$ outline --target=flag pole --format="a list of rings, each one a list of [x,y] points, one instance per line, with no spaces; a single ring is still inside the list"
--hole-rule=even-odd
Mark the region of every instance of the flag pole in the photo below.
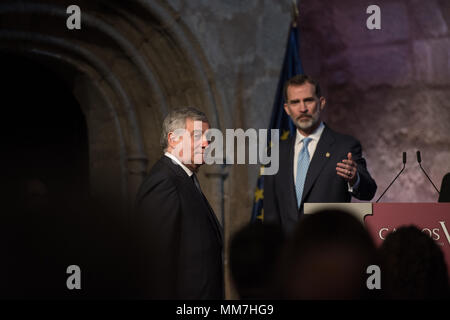
[[[299,18],[299,11],[298,7],[297,2],[296,0],[292,0],[292,13],[291,11],[292,17],[292,25],[295,29],[297,26],[297,22]]]

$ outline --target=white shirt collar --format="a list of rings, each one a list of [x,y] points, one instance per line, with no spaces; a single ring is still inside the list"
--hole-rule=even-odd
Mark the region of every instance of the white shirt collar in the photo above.
[[[317,142],[320,138],[323,131],[325,127],[322,121],[321,121],[319,125],[314,132],[309,135],[308,137]],[[296,131],[296,139],[295,144],[297,144],[303,141],[304,138],[306,138],[306,136],[303,136],[297,129]]]
[[[170,158],[174,163],[179,165],[186,173],[190,178],[193,174],[193,172],[188,168],[174,155],[168,152],[165,152],[164,155]]]

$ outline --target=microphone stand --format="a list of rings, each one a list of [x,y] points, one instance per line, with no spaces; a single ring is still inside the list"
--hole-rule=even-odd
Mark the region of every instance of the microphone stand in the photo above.
[[[395,181],[398,177],[404,170],[406,165],[406,152],[403,152],[403,166],[401,170],[397,175],[386,189],[378,199],[376,202],[377,204],[379,201],[382,197],[387,191]]]
[[[428,175],[423,168],[421,164],[421,156],[420,151],[417,151],[417,160],[421,169],[430,182],[433,186],[437,192],[439,195],[440,193],[439,191]]]

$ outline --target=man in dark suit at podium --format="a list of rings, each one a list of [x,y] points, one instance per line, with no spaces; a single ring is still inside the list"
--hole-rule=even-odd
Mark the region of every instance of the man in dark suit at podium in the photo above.
[[[279,149],[280,155],[280,168],[277,174],[264,176],[264,221],[279,223],[288,235],[293,229],[303,212],[304,202],[350,202],[352,196],[361,200],[371,200],[375,194],[377,187],[366,167],[366,162],[362,155],[362,148],[360,142],[351,136],[340,134],[334,131],[321,121],[321,116],[326,104],[326,100],[321,94],[320,85],[307,75],[296,75],[285,83],[285,110],[296,126],[296,135],[280,143]]]
[[[164,299],[222,299],[224,294],[223,281],[222,247],[222,228],[201,189],[196,176],[199,166],[204,163],[204,153],[208,143],[204,132],[210,128],[205,114],[193,108],[184,108],[170,112],[164,121],[161,139],[161,144],[165,153],[152,168],[150,172],[143,182],[137,195],[138,223],[140,231],[141,241],[144,245],[143,255],[140,259],[144,260],[143,268],[145,268],[142,279],[146,282],[139,285],[148,288],[143,294],[145,298]]]

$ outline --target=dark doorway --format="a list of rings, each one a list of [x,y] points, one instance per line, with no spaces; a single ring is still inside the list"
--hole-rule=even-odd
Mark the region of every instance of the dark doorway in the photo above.
[[[115,297],[128,297],[135,284],[129,277],[136,269],[127,226],[117,219],[114,205],[89,196],[89,167],[87,125],[79,104],[70,91],[71,83],[62,80],[74,78],[70,70],[54,62],[46,64],[27,57],[0,52],[1,102],[1,154],[0,195],[7,200],[0,202],[0,274],[4,275],[4,281],[0,281],[0,299],[77,299]],[[78,266],[81,271],[81,290],[70,290],[68,284],[69,275],[66,270],[70,266]]]
[[[66,267],[75,261],[81,261],[82,250],[77,251],[88,220],[82,217],[88,195],[89,171],[87,125],[80,107],[66,83],[54,72],[43,64],[26,57],[10,54],[0,53],[1,100],[1,153],[0,162],[1,168],[0,191],[5,200],[1,202],[0,235],[0,248],[3,253],[0,272],[6,275],[6,280],[0,286],[0,297],[9,298],[36,298],[63,297],[67,293],[66,282]]]
[[[86,121],[78,103],[63,80],[51,70],[39,63],[28,58],[4,53],[0,55],[0,63],[2,90],[1,142],[2,148],[1,165],[3,169],[2,189],[6,189],[9,199],[13,199],[26,206],[39,205],[39,201],[43,198],[52,202],[60,202],[65,203],[87,197],[89,180],[88,175],[88,142]]]

